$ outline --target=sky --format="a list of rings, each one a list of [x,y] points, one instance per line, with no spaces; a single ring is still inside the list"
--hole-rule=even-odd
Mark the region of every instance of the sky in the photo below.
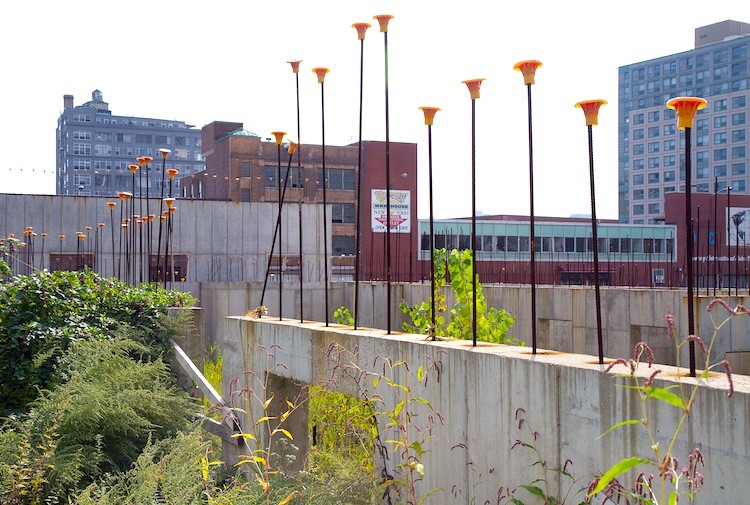
[[[363,91],[362,140],[386,140],[386,82],[389,141],[418,143],[418,218],[429,218],[427,127],[419,106],[440,107],[432,129],[433,196],[435,219],[471,215],[472,159],[474,155],[477,213],[529,215],[529,150],[527,89],[514,64],[525,59],[542,61],[531,89],[535,216],[566,216],[591,213],[588,138],[583,112],[573,106],[581,100],[604,99],[609,103],[600,109],[598,126],[593,127],[593,154],[597,218],[617,219],[617,67],[694,49],[694,28],[728,20],[750,22],[750,16],[737,0],[662,2],[638,0],[614,4],[598,1],[457,2],[438,0],[288,0],[281,2],[171,0],[112,2],[72,0],[65,2],[5,2],[1,3],[0,60],[4,120],[0,122],[0,193],[54,193],[55,130],[65,94],[74,94],[76,106],[90,100],[92,91],[99,89],[114,115],[182,120],[199,128],[213,121],[243,122],[245,128],[266,138],[275,130],[287,131],[296,141],[296,80],[287,61],[302,60],[299,76],[301,128],[299,142],[320,145],[324,116],[326,145],[345,145],[359,140],[360,83]],[[473,150],[471,99],[463,80],[484,78],[475,107]],[[387,33],[388,78],[385,74],[386,39],[373,15],[392,14]],[[367,22],[372,25],[361,44],[352,23]],[[322,93],[312,68],[329,67]]]

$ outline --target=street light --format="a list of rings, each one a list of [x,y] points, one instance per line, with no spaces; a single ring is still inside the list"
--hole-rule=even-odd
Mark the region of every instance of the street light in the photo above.
[[[720,246],[718,233],[714,232],[714,280],[713,295],[716,296],[716,287],[719,283],[719,278],[718,257],[721,253],[721,246]],[[721,189],[718,189],[718,178],[715,176],[714,191],[714,207],[713,211],[714,217],[714,225],[718,230],[718,216],[717,209],[718,193],[725,191],[727,192],[727,210],[729,207],[730,194],[732,190],[732,186],[727,186]],[[727,216],[727,238],[729,231],[729,220]]]

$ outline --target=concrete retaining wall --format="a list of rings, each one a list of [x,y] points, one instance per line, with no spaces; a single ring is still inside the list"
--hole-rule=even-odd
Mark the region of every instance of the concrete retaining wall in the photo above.
[[[423,336],[372,331],[317,323],[229,317],[216,341],[224,357],[224,397],[229,397],[227,386],[233,376],[241,378],[235,389],[242,387],[246,371],[263,372],[269,365],[260,347],[274,352],[270,365],[281,364],[273,373],[290,380],[310,384],[324,383],[334,375],[338,380],[328,385],[352,395],[367,386],[372,394],[381,394],[388,411],[402,398],[396,388],[358,384],[340,372],[352,358],[329,350],[333,348],[355,352],[362,367],[372,373],[384,372],[384,359],[404,360],[410,367],[398,367],[393,379],[412,388],[412,394],[427,399],[440,415],[432,427],[432,437],[424,442],[425,479],[417,484],[421,494],[436,487],[442,490],[433,503],[466,503],[473,496],[477,503],[495,502],[499,487],[526,485],[540,476],[535,454],[521,447],[510,450],[516,439],[529,440],[518,428],[518,409],[523,409],[525,418],[538,437],[534,443],[550,468],[561,467],[568,459],[573,463],[567,469],[585,485],[594,474],[603,472],[622,458],[635,455],[649,457],[649,444],[641,425],[623,428],[598,440],[598,436],[621,420],[643,417],[637,396],[620,386],[624,380],[605,372],[594,356],[561,352],[541,352],[534,356],[528,348],[482,344],[474,349],[468,341],[425,341]],[[734,376],[734,397],[727,399],[727,377],[713,373],[709,385],[700,388],[692,412],[675,446],[682,466],[695,445],[699,446],[706,460],[705,485],[695,503],[745,503],[750,493],[750,377]],[[666,447],[681,411],[658,402],[651,402],[646,414],[660,444]],[[654,385],[676,384],[677,370],[659,365],[662,372]],[[418,382],[416,374],[419,366],[429,371],[426,381]],[[551,472],[548,481],[559,496],[559,484]],[[428,424],[425,411],[413,423],[423,426]],[[681,376],[680,383],[688,389],[695,380]],[[527,503],[534,503],[522,490],[519,496]],[[637,375],[644,377],[652,371],[644,367]],[[391,449],[391,464],[398,462]]]

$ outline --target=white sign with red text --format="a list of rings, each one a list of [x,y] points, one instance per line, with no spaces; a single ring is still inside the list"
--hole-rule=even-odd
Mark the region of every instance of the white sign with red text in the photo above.
[[[390,190],[390,233],[410,233],[410,190]],[[385,233],[388,220],[388,210],[387,193],[385,189],[372,189],[371,200],[371,225],[373,233]]]

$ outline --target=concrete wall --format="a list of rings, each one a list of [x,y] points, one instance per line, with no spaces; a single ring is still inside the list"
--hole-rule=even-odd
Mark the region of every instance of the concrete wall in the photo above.
[[[189,255],[187,282],[264,281],[278,212],[278,203],[233,202],[181,199],[176,202],[177,211],[174,216],[171,253]],[[86,250],[93,252],[97,222],[105,223],[100,240],[96,271],[108,276],[112,276],[112,219],[115,225],[115,263],[124,262],[121,255],[119,229],[121,203],[118,198],[0,194],[0,237],[13,232],[20,241],[27,226],[32,226],[37,235],[34,244],[34,266],[38,268],[42,263],[42,246],[41,233],[47,233],[44,252],[44,265],[50,269],[50,253],[78,253],[76,231],[85,232],[85,226],[92,226],[91,236],[86,239]],[[322,224],[323,209],[321,205],[302,204],[303,238],[303,274],[305,280],[320,281],[324,279]],[[282,213],[282,254],[297,256],[299,250],[299,229],[298,208],[296,204],[284,206]],[[159,214],[160,199],[149,199],[150,214]],[[158,223],[154,221],[152,250],[155,255],[158,244]],[[107,205],[110,200],[118,204],[111,214]],[[166,237],[166,230],[162,234],[161,250],[163,254]],[[60,234],[67,235],[62,244],[58,238]],[[146,215],[146,204],[144,199],[142,215]],[[138,204],[136,214],[141,214]],[[274,257],[280,251],[276,247]]]
[[[657,363],[677,364],[675,349],[668,337],[666,314],[674,314],[678,335],[687,336],[687,303],[684,291],[672,290],[601,288],[603,356],[612,358],[632,356],[634,345],[643,340],[653,348]],[[598,356],[594,287],[537,287],[537,348]],[[262,283],[200,283],[197,294],[205,313],[206,333],[209,339],[221,333],[224,316],[242,316],[260,304]],[[514,285],[483,285],[482,290],[489,306],[507,310],[517,321],[508,333],[531,346],[530,287]],[[714,343],[713,354],[719,361],[727,357],[736,373],[750,374],[750,361],[745,353],[750,350],[750,318],[734,318],[722,327]],[[358,327],[387,329],[387,287],[384,283],[364,282],[359,285],[359,308]],[[430,298],[430,284],[410,284],[392,284],[391,289],[391,331],[400,331],[406,318],[397,305],[403,300],[410,306]],[[304,321],[325,321],[324,283],[304,284]],[[696,331],[708,344],[714,329],[713,315],[718,325],[725,317],[723,309],[708,313],[705,308],[713,298],[702,295],[697,298],[695,311]],[[354,282],[337,282],[331,284],[329,295],[329,322],[335,322],[332,312],[342,305],[354,311]],[[285,282],[282,286],[283,318],[299,318],[299,284]],[[278,318],[278,283],[269,282],[264,300],[270,316]],[[729,305],[750,304],[746,296],[724,298]],[[679,364],[689,367],[688,346],[683,346]],[[445,290],[449,309],[455,302],[452,290]],[[696,350],[697,367],[702,368],[702,354]]]
[[[594,474],[601,473],[625,456],[651,456],[643,427],[635,424],[597,440],[609,427],[623,420],[643,417],[637,396],[621,386],[624,380],[604,371],[595,356],[546,351],[533,356],[529,348],[482,344],[473,348],[469,342],[448,340],[435,342],[425,341],[423,336],[404,334],[386,335],[384,331],[359,330],[314,322],[301,324],[290,321],[229,317],[216,341],[224,357],[224,384],[228,385],[232,376],[240,379],[234,390],[242,388],[248,371],[262,372],[274,366],[273,373],[296,383],[323,384],[352,395],[367,388],[370,395],[381,394],[388,411],[402,398],[396,388],[356,381],[342,372],[352,360],[352,355],[339,354],[331,348],[356,353],[358,363],[366,372],[381,373],[388,370],[383,359],[403,360],[410,366],[397,368],[392,380],[409,386],[413,395],[427,399],[440,417],[433,417],[431,437],[424,442],[425,479],[417,484],[421,493],[434,488],[442,489],[433,503],[466,503],[468,496],[476,498],[476,503],[495,502],[499,486],[517,487],[540,477],[535,454],[519,446],[510,451],[516,439],[530,440],[518,427],[518,409],[523,409],[525,418],[538,437],[534,444],[549,468],[562,467],[569,458],[573,465],[566,468],[585,485]],[[745,503],[750,491],[750,481],[746,478],[750,469],[750,377],[734,376],[734,397],[727,398],[727,378],[720,372],[711,376],[709,385],[700,387],[692,411],[675,446],[682,466],[696,444],[705,456],[705,484],[695,503]],[[647,409],[649,421],[661,446],[667,446],[681,411],[654,401]],[[659,365],[662,372],[654,384],[658,386],[676,385],[677,369]],[[428,424],[425,410],[413,422],[422,428]],[[429,372],[426,380],[419,382],[416,375],[420,365]],[[688,389],[695,381],[682,375],[679,383]],[[553,490],[559,489],[554,473],[548,475]],[[642,367],[637,375],[645,378],[653,371]],[[522,490],[518,496],[526,503],[534,503]],[[391,467],[399,462],[390,446]],[[271,360],[261,349],[272,350]],[[225,385],[224,397],[231,396]]]

